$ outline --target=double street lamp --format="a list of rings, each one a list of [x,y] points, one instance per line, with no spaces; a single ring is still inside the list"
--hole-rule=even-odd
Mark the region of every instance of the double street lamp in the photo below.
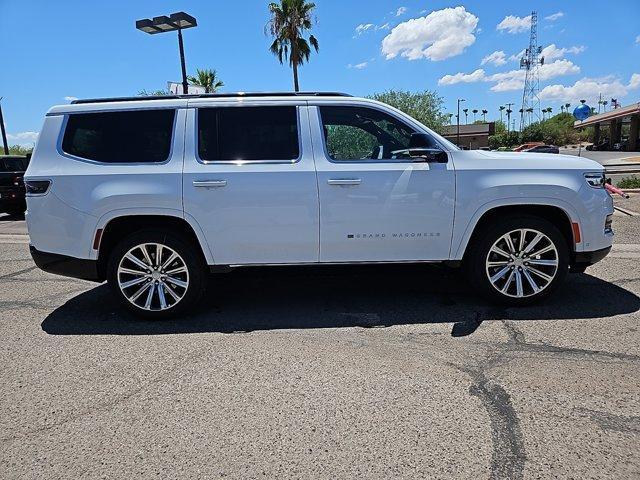
[[[457,99],[457,141],[456,139],[457,146],[460,146],[460,103],[467,101],[464,99]]]
[[[144,32],[152,35],[160,33],[175,31],[177,30],[178,34],[179,49],[182,73],[182,78],[183,94],[188,94],[188,86],[183,43],[182,30],[197,26],[196,19],[184,12],[178,12],[167,16],[159,16],[152,19],[142,19],[136,21],[136,28]]]

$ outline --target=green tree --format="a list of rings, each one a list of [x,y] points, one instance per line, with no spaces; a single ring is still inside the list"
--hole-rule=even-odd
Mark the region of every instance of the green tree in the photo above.
[[[437,132],[442,133],[447,122],[448,116],[442,111],[443,103],[443,99],[434,92],[427,90],[420,92],[415,92],[390,90],[385,92],[373,94],[370,98],[387,104],[400,110],[414,118],[424,125]]]
[[[26,147],[19,145],[11,145],[13,146],[9,146],[9,155],[23,155],[23,156],[29,153],[32,153],[33,149],[33,147]],[[1,154],[5,153],[4,152],[0,147],[0,154]]]
[[[187,79],[190,84],[200,86],[205,88],[205,93],[214,93],[224,86],[224,83],[217,77],[217,73],[215,69],[205,69],[201,70],[196,68],[196,76],[188,76]]]
[[[282,65],[287,59],[293,70],[294,87],[295,91],[299,92],[298,67],[309,60],[312,46],[318,53],[319,47],[317,39],[311,34],[307,40],[304,36],[306,30],[310,30],[313,24],[312,13],[315,8],[315,3],[298,0],[280,0],[280,3],[270,3],[268,7],[271,17],[265,29],[271,34],[273,41],[270,50],[279,60]]]

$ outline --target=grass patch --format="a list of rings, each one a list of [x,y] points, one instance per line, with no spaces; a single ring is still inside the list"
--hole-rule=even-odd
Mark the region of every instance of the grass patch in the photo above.
[[[628,188],[626,189],[633,188],[640,188],[640,178],[638,177],[626,177],[616,184],[620,188]]]

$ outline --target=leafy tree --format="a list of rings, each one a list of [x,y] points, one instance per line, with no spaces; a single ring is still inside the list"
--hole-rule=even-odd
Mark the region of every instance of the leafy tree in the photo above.
[[[443,103],[443,99],[434,92],[427,90],[420,92],[416,92],[389,90],[389,91],[373,94],[370,98],[387,104],[400,110],[414,118],[424,125],[437,132],[442,133],[447,122],[447,114],[442,112]]]
[[[187,79],[190,84],[200,86],[205,88],[205,93],[215,93],[216,91],[224,86],[224,84],[217,76],[216,70],[206,69],[201,70],[197,68],[196,72],[196,76],[188,76]]]
[[[23,155],[23,156],[29,153],[32,153],[33,149],[33,147],[25,147],[21,145],[11,145],[13,146],[9,146],[9,155]],[[3,154],[4,152],[1,148],[0,150],[0,154]]]
[[[312,13],[315,8],[315,3],[298,0],[280,0],[280,3],[270,3],[268,7],[271,17],[267,25],[266,29],[274,39],[270,50],[279,60],[281,64],[287,59],[293,70],[294,86],[295,91],[299,92],[298,67],[309,60],[312,46],[318,53],[319,47],[317,39],[311,34],[307,41],[304,37],[305,30],[310,30],[313,24]]]

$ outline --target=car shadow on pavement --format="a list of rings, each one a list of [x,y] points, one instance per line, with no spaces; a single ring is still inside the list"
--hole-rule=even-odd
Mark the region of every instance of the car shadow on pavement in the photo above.
[[[474,332],[483,321],[508,319],[515,320],[560,320],[605,318],[640,311],[640,298],[626,289],[587,274],[569,275],[567,280],[553,296],[536,305],[520,308],[508,308],[490,305],[470,291],[459,272],[442,266],[422,265],[369,265],[363,266],[275,267],[244,269],[212,276],[205,301],[193,313],[178,320],[162,321],[146,321],[135,318],[118,305],[105,284],[75,296],[47,316],[41,326],[46,333],[56,335],[149,335],[214,332],[236,333],[260,330],[359,327],[369,328],[411,324],[453,323],[452,336],[465,336]]]

